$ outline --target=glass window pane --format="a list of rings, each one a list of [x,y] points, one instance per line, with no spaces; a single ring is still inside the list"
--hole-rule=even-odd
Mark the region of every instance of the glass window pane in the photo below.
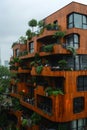
[[[86,24],[87,24],[87,17],[83,15],[83,23]]]
[[[75,120],[71,122],[71,129],[76,128],[76,120]]]
[[[78,28],[82,28],[82,15],[76,14],[74,14],[74,27]]]
[[[83,111],[84,109],[84,97],[76,97],[78,98],[74,98],[73,101],[73,112],[75,113],[79,113]]]
[[[70,14],[68,18],[68,28],[72,28],[73,26],[73,14]]]
[[[72,23],[73,21],[73,14],[70,14],[69,17],[69,23]]]
[[[87,90],[87,76],[84,76],[84,90]]]
[[[78,91],[83,91],[84,86],[83,85],[83,77],[78,77],[77,81],[77,85],[78,89],[77,87]]]
[[[78,127],[85,125],[84,124],[83,119],[79,119],[78,122]]]
[[[78,43],[79,39],[77,34],[74,34],[74,42],[77,43]]]
[[[87,25],[85,24],[83,24],[83,29],[87,29]]]
[[[80,68],[80,66],[79,63],[80,65],[79,60],[79,56],[75,56],[75,70],[79,70]]]

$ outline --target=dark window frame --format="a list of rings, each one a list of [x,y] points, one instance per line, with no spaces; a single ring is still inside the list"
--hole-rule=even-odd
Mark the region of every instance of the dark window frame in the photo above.
[[[18,58],[19,54],[19,49],[15,49],[15,54]]]
[[[87,29],[87,19],[87,15],[74,12],[73,12],[67,16],[67,28],[74,28]],[[81,27],[76,27],[75,24],[75,15],[77,15],[81,16]],[[72,21],[70,23],[70,18],[72,15]],[[86,17],[86,22],[84,22],[84,17]],[[84,28],[84,24],[86,27],[86,28]],[[70,25],[71,25],[71,26],[70,27]]]
[[[84,97],[77,97],[73,99],[73,112],[74,114],[82,112],[84,109]]]
[[[86,86],[87,82],[86,84],[87,78],[86,74],[85,77],[83,74],[82,76],[78,76],[77,79],[77,91],[87,91],[87,86],[86,88],[87,84]],[[81,83],[82,80],[82,85]]]
[[[34,52],[34,42],[30,42],[29,45],[29,52],[32,53]]]
[[[72,42],[72,46],[75,48],[75,45],[78,45],[78,47],[76,47],[77,50],[80,46],[80,35],[76,33],[73,33],[66,36],[66,46],[70,45],[68,46],[70,46],[71,43],[69,42]],[[75,35],[76,36],[78,37],[78,41],[76,43],[75,39]],[[71,40],[73,41],[70,41]]]

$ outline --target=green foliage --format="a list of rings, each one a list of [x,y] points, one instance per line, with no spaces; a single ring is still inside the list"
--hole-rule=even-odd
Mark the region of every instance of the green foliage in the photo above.
[[[34,125],[39,124],[41,120],[41,116],[38,114],[34,112],[31,117],[32,125]]]
[[[44,21],[42,20],[41,19],[38,23],[39,28],[43,28],[45,25]]]
[[[73,56],[76,56],[76,49],[74,47],[68,46],[67,45],[66,49],[71,52]]]
[[[37,66],[36,69],[37,74],[40,74],[42,72],[43,68],[43,66],[41,65],[39,66]]]
[[[19,99],[15,98],[12,98],[12,102],[14,110],[22,110],[22,107],[20,103]]]
[[[48,30],[58,30],[59,28],[57,24],[55,23],[52,23],[45,25],[45,28]]]
[[[31,19],[28,23],[29,26],[33,27],[37,26],[37,20],[35,19]]]
[[[45,90],[46,94],[47,92],[49,97],[50,96],[52,95],[57,96],[59,94],[63,95],[63,91],[59,89],[55,89],[51,87],[47,87]]]
[[[58,61],[58,64],[61,69],[66,69],[67,63],[67,61],[63,59],[63,60]]]
[[[65,36],[66,32],[64,31],[58,31],[54,33],[53,38],[59,38],[57,37],[63,38]]]
[[[6,90],[10,85],[11,73],[7,67],[1,66],[0,67],[0,92],[5,92]]]
[[[32,33],[30,29],[29,28],[26,32],[26,35],[28,38],[29,41],[32,37]]]
[[[18,58],[20,57],[14,57],[13,60],[14,63],[18,63],[22,61]]]
[[[22,121],[22,125],[23,127],[27,126],[28,122],[28,120],[27,119],[23,119]]]
[[[22,36],[19,38],[19,43],[26,44],[24,43],[28,43],[26,41],[26,37]]]
[[[8,125],[8,116],[6,111],[2,110],[1,112],[0,110],[0,127],[4,127],[4,126]]]
[[[30,65],[32,66],[36,66],[35,67],[40,64],[41,64],[41,60],[39,54],[37,52],[34,57],[34,59],[35,60],[31,61]]]
[[[52,52],[53,50],[53,45],[51,44],[52,45],[48,45],[44,46],[43,51],[48,52]]]
[[[28,23],[29,26],[32,27],[32,33],[33,31],[33,27],[36,27],[37,25],[37,20],[35,19],[31,19]]]

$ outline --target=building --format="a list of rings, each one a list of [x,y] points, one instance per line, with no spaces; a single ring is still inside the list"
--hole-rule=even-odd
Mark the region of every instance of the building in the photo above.
[[[7,60],[4,61],[4,66],[7,67],[9,67],[9,61]]]
[[[38,130],[86,130],[87,128],[87,6],[76,2],[71,2],[71,3],[43,19],[45,26],[40,28],[42,33],[38,34],[27,41],[27,44],[15,44],[13,47],[13,56],[10,60],[16,62],[10,66],[10,70],[17,73],[17,77],[12,79],[11,84],[11,88],[10,93],[11,96],[19,99],[22,106],[29,111],[22,111],[25,112],[19,115],[21,121],[21,115],[23,118],[29,119],[32,117],[33,113],[37,113],[41,117],[41,121],[39,121],[38,125],[28,126],[27,124],[27,130],[35,129]],[[19,127],[22,125],[20,120],[18,123]],[[22,96],[21,99],[20,92]]]

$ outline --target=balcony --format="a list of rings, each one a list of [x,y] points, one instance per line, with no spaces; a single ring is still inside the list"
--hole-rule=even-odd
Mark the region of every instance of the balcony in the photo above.
[[[66,72],[67,71],[62,70],[64,71],[58,71],[60,70],[54,71],[53,70],[52,72],[51,67],[47,66],[44,66],[40,74],[39,75],[46,76],[65,76]],[[31,75],[37,76],[38,74],[36,71],[36,69],[37,68],[33,67],[32,66]]]
[[[70,70],[66,69],[68,70],[60,70],[60,69],[56,67],[56,69],[51,68],[53,67],[47,66],[43,66],[43,68],[40,74],[39,75],[36,71],[36,69],[37,68],[33,67],[32,66],[31,75],[36,76],[40,75],[45,76],[56,76],[63,77],[61,76],[66,77],[68,74],[68,76],[72,75],[76,76],[83,75],[87,75],[87,70],[76,70],[78,71]]]
[[[18,73],[30,73],[30,68],[26,67],[22,68],[24,67],[19,67],[18,69]]]
[[[20,56],[20,59],[27,59],[35,56],[35,52],[31,53],[29,53],[29,52],[25,55]]]
[[[53,29],[47,30],[49,29],[44,29],[43,33],[41,33],[41,34],[37,36],[37,40],[47,37],[55,35],[53,34],[58,30],[51,30]]]
[[[48,52],[44,51],[44,47],[41,47],[39,51],[40,52],[40,56],[44,56],[56,54],[69,54],[71,52],[68,51],[64,48],[63,48],[61,44],[50,44],[51,45],[46,45],[49,47],[52,45],[53,45],[52,48],[52,50],[50,51],[46,51]],[[46,46],[45,46],[45,47],[46,47]]]

